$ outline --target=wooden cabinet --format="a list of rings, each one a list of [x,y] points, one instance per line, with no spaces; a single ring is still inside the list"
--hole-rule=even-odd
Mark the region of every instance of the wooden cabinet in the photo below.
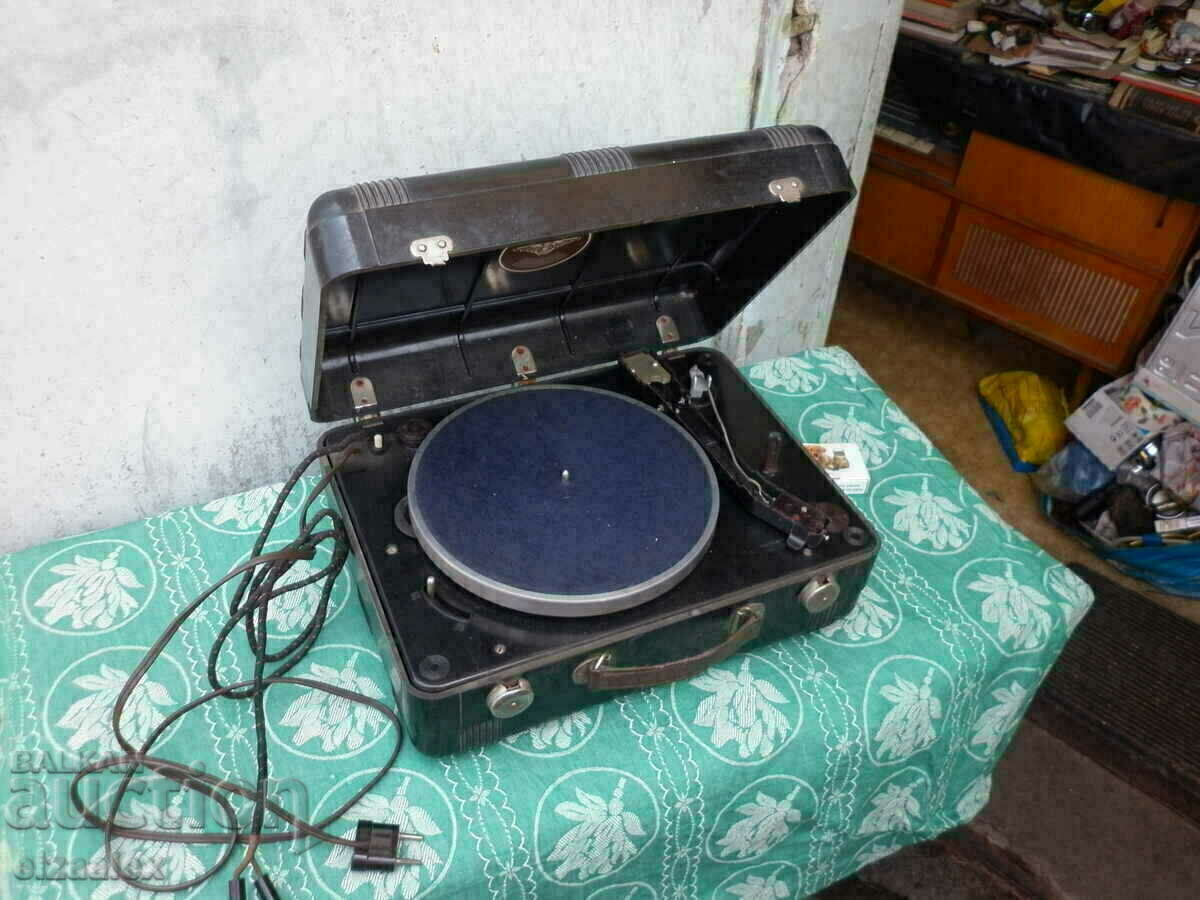
[[[945,195],[884,171],[872,169],[867,172],[862,186],[860,204],[853,231],[852,244],[856,251],[889,267],[909,273],[922,280],[932,280],[944,231],[954,203]]]
[[[1195,205],[1156,194],[976,132],[962,157],[926,158],[884,141],[877,141],[864,182],[851,247],[855,253],[915,281],[976,312],[1103,371],[1116,374],[1128,367],[1200,226],[1200,212]]]

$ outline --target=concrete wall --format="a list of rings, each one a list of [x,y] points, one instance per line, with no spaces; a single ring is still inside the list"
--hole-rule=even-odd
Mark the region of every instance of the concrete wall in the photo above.
[[[842,143],[861,175],[901,0],[806,0],[819,16],[808,59],[787,92],[790,3],[779,0],[564,0],[511,3],[286,3],[281,0],[103,4],[48,0],[32,5],[5,4],[5,39],[0,45],[0,197],[4,198],[0,395],[8,462],[0,476],[0,551],[112,524],[281,478],[320,430],[307,421],[298,372],[301,228],[309,201],[325,189],[361,180],[489,164],[570,150],[726,131],[782,120],[820,123]],[[819,342],[823,336],[845,245],[849,216],[720,339],[729,350],[753,359]]]

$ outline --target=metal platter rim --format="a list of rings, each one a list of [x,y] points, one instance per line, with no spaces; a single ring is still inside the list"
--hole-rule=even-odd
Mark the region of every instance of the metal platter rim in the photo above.
[[[675,586],[693,570],[709,547],[714,535],[720,507],[720,494],[715,471],[708,456],[693,437],[678,423],[652,406],[614,391],[582,385],[532,385],[495,392],[470,402],[449,414],[431,430],[414,455],[407,480],[408,514],[419,544],[441,572],[461,587],[492,603],[515,611],[556,618],[578,618],[622,611],[649,601]],[[586,391],[616,398],[655,415],[677,431],[702,463],[712,500],[705,526],[698,540],[679,560],[667,569],[635,585],[613,591],[591,594],[551,594],[514,587],[478,572],[462,563],[431,534],[417,501],[414,489],[422,458],[438,433],[450,422],[474,407],[515,391],[548,391],[553,390]]]

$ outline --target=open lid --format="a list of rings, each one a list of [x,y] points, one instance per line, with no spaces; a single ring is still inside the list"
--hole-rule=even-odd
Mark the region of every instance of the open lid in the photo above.
[[[841,154],[824,132],[814,127],[787,125],[711,137],[625,148],[601,149],[506,165],[362,184],[325,193],[310,208],[305,244],[306,276],[303,291],[302,373],[311,416],[316,421],[336,421],[367,412],[402,409],[615,361],[624,352],[686,345],[717,334],[849,201],[855,192]]]

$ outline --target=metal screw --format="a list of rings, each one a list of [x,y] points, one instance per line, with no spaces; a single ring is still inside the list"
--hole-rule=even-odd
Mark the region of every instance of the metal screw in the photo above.
[[[399,549],[397,545],[392,543],[385,546],[385,553],[390,556],[397,554]]]
[[[427,577],[425,584],[425,592],[430,596],[434,596],[436,589],[436,580],[434,576],[431,575]]]
[[[449,659],[441,655],[436,654],[423,658],[418,665],[419,675],[431,681],[440,681],[444,679],[451,669]]]
[[[419,244],[418,247],[418,251],[422,253],[423,253],[427,251],[427,245],[423,244]]]
[[[445,240],[440,240],[437,242],[437,246],[444,249],[447,245]]]
[[[497,643],[493,648],[494,654],[499,655],[503,655],[506,653],[507,649],[506,645],[502,643]]]

